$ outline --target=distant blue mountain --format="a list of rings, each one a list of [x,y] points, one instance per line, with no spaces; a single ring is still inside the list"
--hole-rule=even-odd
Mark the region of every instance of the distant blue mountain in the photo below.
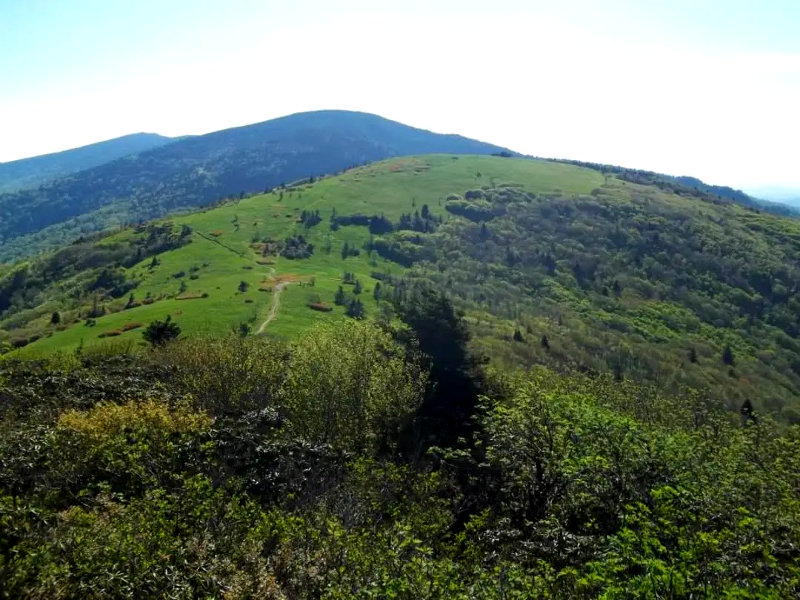
[[[32,157],[4,163],[0,163],[0,193],[36,186],[50,180],[107,163],[127,155],[143,152],[172,142],[174,138],[148,133],[136,133],[65,151]]]

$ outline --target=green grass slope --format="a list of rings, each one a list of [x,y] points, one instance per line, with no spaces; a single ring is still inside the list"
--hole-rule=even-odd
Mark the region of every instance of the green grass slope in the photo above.
[[[800,223],[704,195],[681,194],[569,164],[487,156],[427,155],[393,159],[349,170],[336,176],[230,202],[205,211],[173,218],[168,226],[131,229],[65,249],[43,261],[17,265],[0,277],[0,322],[7,351],[28,356],[112,343],[139,343],[143,326],[171,315],[186,334],[228,332],[244,324],[256,333],[292,337],[318,322],[343,319],[357,287],[367,317],[390,316],[390,303],[377,301],[372,294],[380,277],[384,298],[405,293],[417,282],[428,282],[447,291],[466,312],[480,349],[499,362],[612,374],[618,378],[654,382],[668,390],[689,387],[733,408],[747,398],[790,421],[800,420]],[[301,234],[311,254],[281,251],[281,245]],[[346,299],[343,305],[333,303],[340,286]],[[319,223],[301,220],[319,211]],[[345,246],[360,252],[344,258]]]
[[[125,270],[126,277],[138,283],[133,292],[135,299],[158,298],[155,302],[96,318],[96,325],[89,327],[81,319],[60,332],[48,325],[53,310],[64,309],[58,302],[43,302],[40,316],[30,321],[27,331],[44,331],[46,336],[25,348],[26,354],[75,349],[80,343],[89,346],[109,340],[98,336],[133,323],[145,323],[171,314],[186,334],[227,332],[242,322],[257,330],[268,317],[278,283],[289,282],[281,288],[279,314],[264,330],[285,336],[321,320],[341,318],[345,310],[339,306],[329,313],[308,309],[307,302],[318,299],[331,305],[345,271],[354,273],[364,287],[362,294],[369,314],[377,311],[372,295],[375,280],[369,276],[374,272],[402,273],[404,266],[375,256],[371,257],[362,249],[359,256],[343,259],[340,252],[345,243],[360,249],[371,236],[365,227],[347,226],[331,232],[328,220],[334,208],[339,215],[359,213],[382,214],[393,221],[428,204],[432,213],[445,217],[444,202],[449,193],[491,182],[513,181],[539,192],[587,193],[602,182],[602,177],[593,171],[552,163],[490,157],[433,155],[392,160],[350,170],[339,176],[269,194],[253,196],[209,210],[172,219],[173,227],[190,226],[193,230],[191,243],[157,256],[161,264],[150,269],[151,258]],[[265,258],[251,246],[253,240],[269,237],[279,240],[301,233],[315,248],[312,258],[295,260],[273,255]],[[324,221],[308,230],[298,220],[302,211],[319,210]],[[134,329],[113,338],[117,340],[140,339],[140,331]],[[128,230],[101,242],[111,244],[135,234]],[[108,310],[118,310],[128,299],[128,295],[108,303]],[[248,286],[245,292],[238,290],[243,280]]]

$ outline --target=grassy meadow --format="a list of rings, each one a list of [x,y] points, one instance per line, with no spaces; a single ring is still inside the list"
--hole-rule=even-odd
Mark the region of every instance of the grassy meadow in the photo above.
[[[136,301],[152,298],[152,303],[117,311],[127,299],[110,304],[110,313],[96,319],[92,327],[79,321],[60,332],[47,325],[47,313],[39,319],[46,336],[19,351],[27,356],[91,346],[113,339],[139,341],[142,328],[123,329],[171,315],[185,334],[227,332],[243,323],[257,331],[270,312],[278,282],[290,282],[282,288],[278,314],[264,329],[265,333],[283,336],[293,335],[320,321],[343,318],[345,309],[332,303],[345,271],[353,273],[363,286],[361,297],[368,315],[376,310],[372,295],[374,280],[369,276],[374,271],[401,273],[404,267],[374,255],[371,259],[362,248],[371,236],[365,227],[345,226],[333,232],[328,225],[334,210],[339,216],[351,214],[382,215],[394,221],[427,205],[433,215],[449,218],[443,207],[447,194],[463,194],[467,189],[513,183],[535,193],[586,194],[603,183],[603,176],[595,171],[558,163],[480,156],[428,155],[393,159],[360,167],[315,182],[232,201],[214,208],[171,219],[175,226],[187,225],[193,229],[192,243],[157,256],[160,264],[150,269],[150,258],[128,269],[127,277],[140,282],[133,292]],[[268,236],[278,241],[301,233],[315,248],[309,259],[290,259],[273,255],[262,257],[260,250],[251,244]],[[299,220],[303,211],[319,211],[323,221],[308,229]],[[307,306],[311,300],[331,304],[331,312],[314,311]],[[344,243],[361,250],[360,255],[342,259],[341,251]],[[246,291],[240,291],[241,282],[246,282]],[[114,235],[103,243],[114,243]],[[131,235],[127,230],[116,236]]]

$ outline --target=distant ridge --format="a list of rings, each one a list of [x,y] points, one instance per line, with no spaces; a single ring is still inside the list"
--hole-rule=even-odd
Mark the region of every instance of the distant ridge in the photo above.
[[[505,148],[456,135],[444,135],[412,127],[371,114],[337,110],[327,110],[295,114],[255,124],[183,139],[63,177],[38,188],[0,195],[0,261],[16,258],[59,246],[84,234],[125,223],[158,217],[183,209],[207,205],[224,197],[263,190],[304,178],[339,172],[349,167],[397,156],[432,153],[485,154],[508,152]]]
[[[0,193],[36,186],[50,180],[107,163],[127,155],[134,154],[152,149],[174,141],[175,139],[152,133],[136,133],[67,150],[3,163],[0,163]]]

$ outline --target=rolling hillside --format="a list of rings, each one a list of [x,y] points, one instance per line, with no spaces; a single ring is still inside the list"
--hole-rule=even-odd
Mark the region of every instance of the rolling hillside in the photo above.
[[[314,323],[358,317],[391,319],[391,300],[412,292],[416,283],[427,281],[447,291],[466,312],[480,350],[502,362],[574,370],[650,382],[672,391],[688,386],[731,408],[750,398],[763,410],[797,420],[800,389],[800,223],[733,204],[673,193],[576,166],[539,160],[446,154],[399,158],[351,169],[331,177],[226,202],[218,207],[69,246],[46,258],[0,271],[0,324],[7,347],[27,356],[128,341],[138,345],[144,325],[170,315],[186,334],[240,331],[294,337]]]
[[[442,135],[414,128],[373,115],[343,111],[322,111],[292,115],[261,123],[189,138],[70,175],[36,189],[0,195],[0,261],[6,261],[63,245],[84,234],[129,223],[133,223],[208,204],[220,199],[260,191],[303,178],[337,172],[352,166],[395,156],[434,152],[488,154],[503,150],[495,146],[453,135]]]
[[[173,142],[173,138],[149,133],[136,133],[60,152],[0,163],[0,194],[31,187],[36,187],[50,180],[101,165],[125,156],[142,152]]]

